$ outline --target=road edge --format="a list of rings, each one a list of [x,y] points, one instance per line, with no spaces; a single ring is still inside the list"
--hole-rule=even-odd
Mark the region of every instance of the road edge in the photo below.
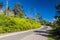
[[[25,30],[27,31],[16,32],[5,34],[0,35],[0,38],[2,38],[15,35],[25,33],[31,31],[32,31],[43,28],[45,26],[41,26],[40,28],[35,29]]]

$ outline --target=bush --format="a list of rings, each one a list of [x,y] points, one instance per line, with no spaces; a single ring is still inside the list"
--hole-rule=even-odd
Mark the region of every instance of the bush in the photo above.
[[[16,17],[6,16],[2,14],[0,14],[0,33],[4,33],[11,32],[21,31],[30,29],[39,28],[41,26],[39,22],[35,20],[31,19],[23,18]]]

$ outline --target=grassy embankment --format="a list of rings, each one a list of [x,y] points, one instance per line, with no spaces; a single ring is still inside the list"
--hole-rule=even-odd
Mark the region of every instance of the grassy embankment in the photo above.
[[[5,33],[14,32],[27,30],[32,29],[39,28],[41,25],[38,21],[31,19],[24,18],[14,17],[2,15],[0,13],[0,33]]]

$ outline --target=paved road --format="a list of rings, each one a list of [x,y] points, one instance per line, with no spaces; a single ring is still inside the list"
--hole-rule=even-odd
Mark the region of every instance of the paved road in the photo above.
[[[52,28],[48,26],[45,26],[42,28],[34,31],[34,33],[28,36],[27,36],[21,40],[48,40],[48,37],[49,33],[48,35],[49,31],[47,31],[52,29]]]
[[[4,36],[4,37],[0,37],[0,40],[48,40],[47,35],[48,35],[48,31],[47,30],[51,30],[51,28],[49,26],[43,26],[42,28],[39,29],[36,29],[36,30],[32,30],[31,31],[29,30],[29,31],[23,33],[12,33],[11,35],[8,36],[8,35],[6,37]],[[13,35],[12,35],[13,34]],[[15,35],[14,35],[15,34]]]

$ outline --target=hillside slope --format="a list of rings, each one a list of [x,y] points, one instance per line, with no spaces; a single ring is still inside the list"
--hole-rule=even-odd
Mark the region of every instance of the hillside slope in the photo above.
[[[24,18],[14,17],[2,15],[0,13],[0,33],[4,33],[13,32],[26,30],[30,29],[39,28],[41,25],[38,21],[31,19]]]

